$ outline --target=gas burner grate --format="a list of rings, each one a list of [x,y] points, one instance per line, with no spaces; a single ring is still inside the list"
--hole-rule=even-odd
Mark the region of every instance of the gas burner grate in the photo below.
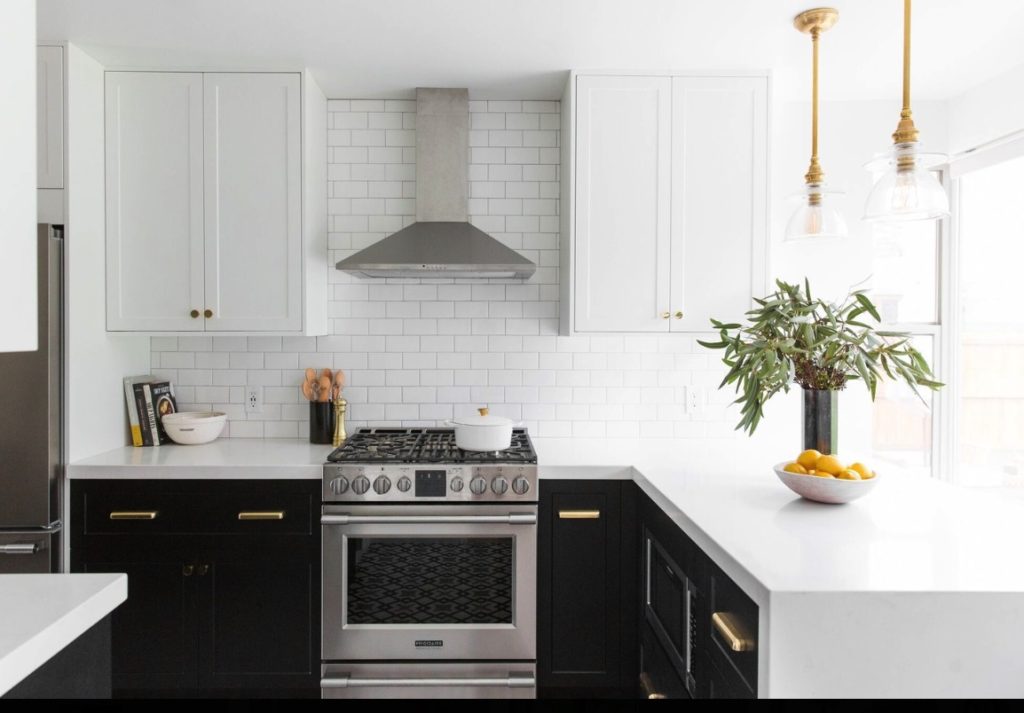
[[[383,462],[406,463],[467,463],[471,464],[510,463],[535,464],[537,457],[526,429],[514,429],[511,446],[503,451],[493,452],[466,451],[456,447],[453,429],[400,429],[378,428],[374,429],[360,429],[327,457],[329,462],[378,463]]]

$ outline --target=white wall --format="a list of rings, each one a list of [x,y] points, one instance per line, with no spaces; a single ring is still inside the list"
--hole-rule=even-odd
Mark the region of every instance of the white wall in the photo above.
[[[37,270],[36,192],[37,176],[36,139],[36,10],[34,0],[5,0],[0,7],[0,82],[0,316],[0,351],[34,351],[37,347]]]
[[[67,282],[69,336],[67,350],[69,380],[68,399],[68,453],[72,461],[127,444],[127,425],[122,376],[148,372],[150,343],[148,337],[113,335],[105,331],[104,82],[103,66],[74,44],[67,46],[68,92],[68,209],[66,244],[68,269]]]
[[[959,153],[1023,130],[1024,124],[1024,64],[981,84],[949,101],[949,151]]]

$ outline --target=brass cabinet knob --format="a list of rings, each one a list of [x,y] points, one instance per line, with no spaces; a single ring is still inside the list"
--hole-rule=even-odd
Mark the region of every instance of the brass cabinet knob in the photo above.
[[[183,565],[182,572],[183,576],[188,577],[192,576],[194,570],[194,566],[190,564]]]
[[[199,310],[193,309],[190,313],[191,318],[195,319],[199,317],[201,312],[197,311]]]
[[[661,318],[666,320],[670,319],[671,315],[671,313],[667,311],[661,313]]]
[[[213,317],[213,311],[208,308],[204,310],[204,317],[208,319]]]
[[[679,311],[675,312],[674,316],[678,321],[678,319],[682,319],[684,315],[682,311]]]
[[[204,576],[208,573],[209,569],[209,565],[203,564],[198,566],[197,571],[198,576]]]

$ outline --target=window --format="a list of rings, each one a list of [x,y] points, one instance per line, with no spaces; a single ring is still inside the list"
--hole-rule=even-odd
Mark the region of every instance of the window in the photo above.
[[[951,316],[955,324],[953,390],[955,408],[952,458],[957,482],[969,485],[1024,485],[1024,302],[1021,298],[1021,270],[1024,263],[1024,214],[1020,198],[1024,180],[1024,157],[1004,150],[990,160],[975,160],[958,179],[954,209],[957,220],[957,277]]]

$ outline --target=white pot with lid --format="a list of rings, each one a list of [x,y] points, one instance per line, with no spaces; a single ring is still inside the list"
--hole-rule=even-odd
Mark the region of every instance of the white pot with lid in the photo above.
[[[519,424],[507,418],[489,415],[489,408],[478,408],[479,415],[460,417],[446,421],[446,425],[453,427],[455,431],[455,438],[457,447],[464,450],[493,452],[507,449],[511,446],[512,432],[513,428]]]

